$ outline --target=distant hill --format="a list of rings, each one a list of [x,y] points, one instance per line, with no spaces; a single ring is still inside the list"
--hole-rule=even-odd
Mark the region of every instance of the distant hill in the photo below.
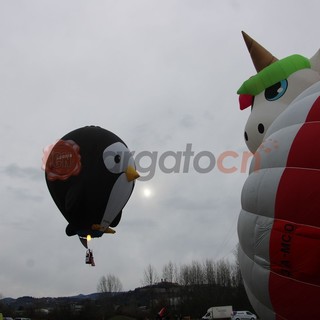
[[[93,293],[91,294],[80,294],[75,296],[63,297],[50,297],[36,298],[28,296],[20,297],[16,299],[8,297],[6,298],[0,299],[0,303],[12,307],[16,309],[18,308],[30,306],[35,304],[40,305],[43,307],[50,307],[53,305],[62,304],[66,302],[71,303],[77,303],[86,300],[97,300],[106,297],[110,296],[110,293]]]

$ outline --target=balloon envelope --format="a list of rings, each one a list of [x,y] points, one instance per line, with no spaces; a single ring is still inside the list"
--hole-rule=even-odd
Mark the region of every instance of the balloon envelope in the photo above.
[[[279,90],[284,81],[271,85],[279,89],[268,88],[254,97],[251,114],[246,127],[248,131],[246,137],[247,143],[255,153],[251,166],[249,176],[244,185],[241,198],[242,208],[238,222],[238,231],[240,247],[239,260],[242,274],[247,293],[253,307],[262,319],[315,319],[319,317],[317,302],[320,296],[320,141],[320,80],[319,71],[307,67],[289,74],[286,80],[284,92]],[[271,93],[278,98],[273,101],[267,101]],[[255,140],[252,145],[250,139]]]
[[[134,187],[134,181],[139,175],[130,178],[128,172],[133,176],[135,171],[135,165],[131,154],[124,142],[115,134],[102,128],[94,126],[87,126],[73,131],[62,137],[51,149],[46,161],[45,172],[46,182],[51,195],[58,208],[69,223],[66,229],[67,235],[71,236],[77,234],[82,237],[100,237],[104,232],[108,232],[110,226],[114,227],[119,223],[123,208],[129,199]]]

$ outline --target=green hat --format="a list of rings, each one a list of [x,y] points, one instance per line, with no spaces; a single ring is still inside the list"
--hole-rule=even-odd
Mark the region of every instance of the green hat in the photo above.
[[[254,76],[245,81],[236,93],[240,94],[257,95],[269,87],[282,80],[286,79],[293,73],[299,70],[309,68],[311,67],[309,59],[300,55],[295,54],[280,60],[276,61],[272,63],[268,66],[263,69]]]

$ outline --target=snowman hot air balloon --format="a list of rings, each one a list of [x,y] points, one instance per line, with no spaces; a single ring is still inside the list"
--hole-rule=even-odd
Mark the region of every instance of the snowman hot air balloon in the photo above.
[[[133,190],[135,181],[139,176],[135,169],[135,165],[133,157],[125,143],[114,133],[97,126],[87,126],[75,130],[65,135],[48,151],[47,159],[45,159],[45,176],[48,188],[54,201],[68,223],[65,231],[68,236],[78,235],[81,242],[87,249],[87,239],[100,237],[105,233],[114,233],[113,227],[117,226],[121,218],[122,210],[129,199]],[[94,265],[92,252],[88,249],[86,263]]]
[[[251,113],[245,127],[245,138],[247,146],[254,155],[250,168],[250,173],[244,185],[241,198],[242,208],[238,222],[238,232],[240,247],[239,260],[246,291],[253,307],[262,320],[290,319],[317,319],[319,315],[318,304],[320,296],[320,54],[319,50],[311,59],[295,54],[279,60],[263,47],[245,33],[242,34],[257,72],[257,74],[245,81],[238,91],[241,110],[251,106]]]

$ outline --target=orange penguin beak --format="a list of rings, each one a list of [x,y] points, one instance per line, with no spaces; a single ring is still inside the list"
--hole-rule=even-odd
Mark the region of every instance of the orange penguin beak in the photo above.
[[[136,171],[134,167],[130,166],[128,166],[126,171],[125,172],[125,173],[127,177],[128,182],[133,181],[140,177],[140,176],[137,171]]]

